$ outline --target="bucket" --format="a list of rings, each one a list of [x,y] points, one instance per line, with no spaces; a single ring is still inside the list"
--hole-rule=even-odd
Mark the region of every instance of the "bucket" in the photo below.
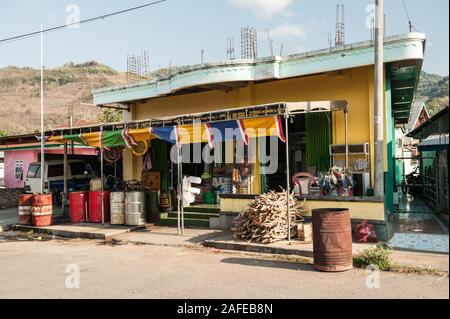
[[[205,204],[214,204],[215,200],[215,193],[213,192],[205,192],[203,195],[203,199]]]
[[[32,200],[32,225],[39,227],[49,226],[52,224],[53,218],[52,194],[48,195],[33,195]]]

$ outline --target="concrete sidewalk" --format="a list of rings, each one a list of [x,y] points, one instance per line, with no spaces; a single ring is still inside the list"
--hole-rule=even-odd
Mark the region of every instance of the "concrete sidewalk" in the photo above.
[[[93,239],[104,240],[111,238],[115,236],[133,231],[144,228],[144,226],[119,226],[107,224],[104,225],[100,224],[87,224],[82,223],[78,224],[66,224],[41,227],[17,225],[12,226],[12,230],[26,232],[32,231],[36,233],[42,233],[60,237],[71,238]]]

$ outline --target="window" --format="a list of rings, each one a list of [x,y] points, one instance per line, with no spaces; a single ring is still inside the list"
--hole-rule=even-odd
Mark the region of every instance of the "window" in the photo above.
[[[15,177],[16,181],[22,180],[23,174],[23,169],[24,161],[16,161],[15,164]]]
[[[64,175],[64,165],[60,164],[61,165],[49,165],[48,168],[48,178],[55,177],[59,177]]]
[[[27,178],[35,178],[40,176],[40,164],[31,164],[29,167],[28,171]]]
[[[83,175],[85,174],[86,168],[86,167],[85,163],[81,162],[73,162],[75,163],[70,163],[71,173],[72,176]]]

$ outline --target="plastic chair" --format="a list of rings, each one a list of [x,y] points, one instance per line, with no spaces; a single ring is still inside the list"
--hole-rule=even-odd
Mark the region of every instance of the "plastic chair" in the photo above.
[[[311,186],[316,183],[316,178],[313,174],[306,172],[301,172],[294,174],[292,177],[292,181],[294,185],[298,185],[299,189],[300,195],[310,195],[311,193]],[[302,188],[302,183],[303,185],[305,184],[301,181],[306,182],[306,190],[304,186]]]

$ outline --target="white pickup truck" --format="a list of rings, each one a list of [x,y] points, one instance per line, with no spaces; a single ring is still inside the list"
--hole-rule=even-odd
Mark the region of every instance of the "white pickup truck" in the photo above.
[[[54,198],[58,204],[60,200],[59,194],[64,191],[64,160],[50,160],[44,162],[44,193],[48,193],[50,192],[55,195]],[[68,182],[68,188],[69,192],[83,190],[87,190],[89,187],[89,183],[90,179],[88,173],[88,167],[85,162],[78,160],[69,160],[68,175],[67,174]],[[36,162],[30,164],[25,180],[25,191],[28,193],[36,194],[41,192],[41,162]]]

